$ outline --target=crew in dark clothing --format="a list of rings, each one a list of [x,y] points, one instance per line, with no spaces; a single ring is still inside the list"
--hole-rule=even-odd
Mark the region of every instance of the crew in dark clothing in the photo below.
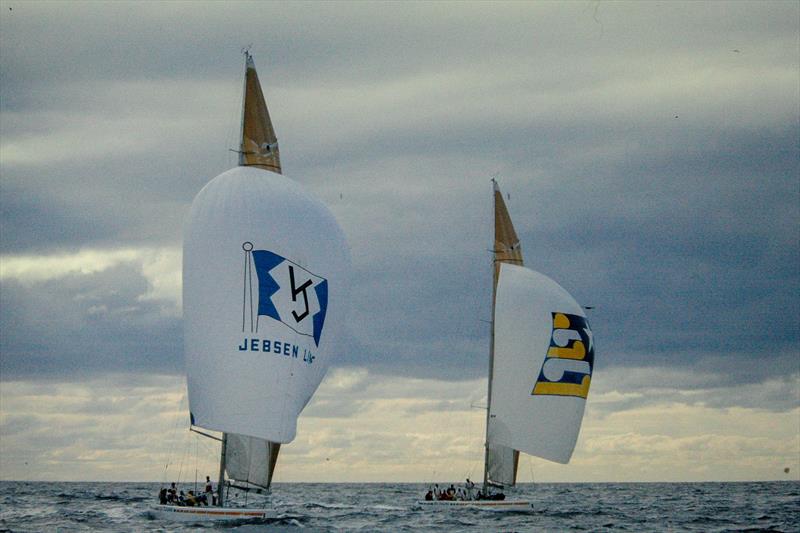
[[[172,504],[178,503],[177,502],[177,493],[176,484],[173,482],[170,487],[167,491],[167,503]]]

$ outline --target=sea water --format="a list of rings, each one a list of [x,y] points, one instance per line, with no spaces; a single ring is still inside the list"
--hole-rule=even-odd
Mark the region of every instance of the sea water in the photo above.
[[[227,524],[191,524],[167,522],[151,518],[147,508],[156,501],[160,483],[43,482],[0,482],[0,531],[194,531],[198,529],[252,532],[263,531],[587,531],[609,530],[630,531],[771,531],[800,532],[800,482],[704,483],[641,483],[521,484],[508,496],[532,500],[534,507],[530,512],[499,513],[472,509],[418,509],[413,504],[428,490],[425,484],[340,484],[276,483],[268,496],[238,495],[239,502],[250,507],[266,506],[276,517],[262,521]],[[194,487],[187,485],[180,488],[187,491]]]

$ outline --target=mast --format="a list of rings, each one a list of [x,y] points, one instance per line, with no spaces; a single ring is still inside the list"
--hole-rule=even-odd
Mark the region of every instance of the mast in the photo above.
[[[248,49],[244,50],[245,62],[245,70],[242,105],[241,138],[239,152],[239,166],[254,166],[280,174],[281,170],[278,142],[268,111],[258,77],[253,58]],[[223,506],[228,434],[223,432],[222,438],[219,479],[218,486],[218,506]],[[267,441],[269,450],[269,479],[270,483],[280,446]]]
[[[492,267],[494,281],[492,289],[492,307],[490,329],[490,342],[489,359],[488,380],[487,403],[486,426],[485,449],[484,473],[483,486],[484,494],[487,493],[489,477],[489,427],[491,408],[492,388],[492,384],[494,361],[495,314],[496,282],[495,267],[497,254],[493,247],[492,258],[493,256]],[[495,187],[497,187],[495,180],[491,179]]]
[[[277,136],[274,129],[265,100],[252,55],[246,49],[245,54],[245,75],[242,108],[242,124],[239,166],[255,166],[278,174],[282,174]],[[267,489],[269,489],[280,449],[280,444],[267,441],[268,469]]]
[[[220,469],[219,473],[217,502],[219,507],[223,507],[225,475],[226,452],[227,442],[227,433],[222,434],[221,446]]]
[[[497,252],[495,243],[492,249],[492,273],[493,277],[492,292],[492,305],[490,329],[490,341],[489,358],[488,379],[487,402],[485,448],[483,489],[485,494],[487,491],[489,478],[489,426],[491,409],[492,387],[492,382],[494,362],[495,310],[495,306],[497,278],[496,271]],[[492,177],[493,190],[497,192],[498,188],[496,180]],[[495,213],[497,208],[495,198],[494,203],[494,207]],[[495,242],[497,230],[495,219]]]
[[[490,458],[490,447],[489,434],[491,415],[492,387],[494,368],[495,310],[497,287],[501,263],[507,263],[522,265],[523,261],[520,243],[496,180],[492,177],[494,206],[494,244],[492,250],[493,258],[492,313],[490,337],[486,429],[484,475],[484,492],[489,484]],[[512,470],[512,486],[516,479],[519,452],[513,449]]]
[[[239,166],[253,166],[280,174],[281,169],[277,137],[269,115],[253,59],[248,50],[244,50],[245,62],[245,71],[242,104],[241,136],[239,154]],[[269,489],[280,449],[280,443],[265,441],[267,445],[268,461],[267,490]],[[219,486],[219,501],[221,507],[225,472],[228,434],[223,432],[220,467]],[[237,435],[234,445],[240,440]]]

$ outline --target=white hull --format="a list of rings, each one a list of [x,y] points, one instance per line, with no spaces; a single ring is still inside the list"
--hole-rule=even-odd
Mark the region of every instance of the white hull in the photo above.
[[[499,512],[510,512],[529,511],[533,510],[533,505],[531,502],[522,500],[470,500],[464,501],[458,500],[454,501],[440,500],[435,500],[431,501],[425,500],[420,500],[416,502],[420,508],[433,510],[471,508]]]
[[[266,509],[257,509],[214,507],[191,507],[168,505],[153,505],[148,512],[156,519],[165,520],[189,522],[258,520],[273,517],[274,513],[272,513]]]

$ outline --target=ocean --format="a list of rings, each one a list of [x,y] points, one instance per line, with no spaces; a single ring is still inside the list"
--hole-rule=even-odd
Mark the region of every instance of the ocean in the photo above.
[[[217,524],[186,524],[160,521],[149,517],[148,506],[156,501],[160,483],[44,482],[6,482],[0,482],[0,531],[28,532],[73,531],[151,532],[194,531],[198,529],[251,532],[296,531],[554,531],[700,531],[705,532],[800,531],[800,482],[696,483],[641,483],[521,484],[509,496],[533,500],[534,510],[522,513],[498,513],[476,510],[420,510],[413,503],[424,494],[427,484],[389,484],[276,483],[268,496],[249,495],[248,507],[264,504],[276,512],[275,518],[255,523]]]

